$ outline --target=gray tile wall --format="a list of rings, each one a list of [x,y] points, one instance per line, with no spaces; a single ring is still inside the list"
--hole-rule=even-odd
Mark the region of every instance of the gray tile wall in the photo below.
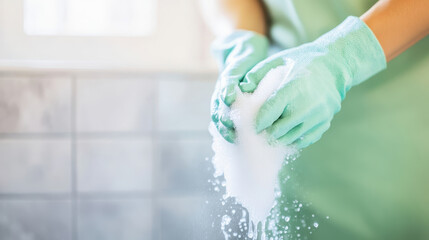
[[[210,140],[207,130],[209,119],[209,100],[214,85],[215,75],[154,74],[146,75],[117,74],[106,76],[94,73],[80,74],[26,74],[0,73],[0,240],[51,240],[66,239],[75,240],[194,239],[220,239],[219,229],[212,227],[212,219],[207,208],[206,200],[212,198],[207,181],[210,177],[210,165],[206,158],[211,157]]]
[[[153,129],[153,120],[155,111],[154,106],[158,82],[149,79],[133,77],[116,78],[108,77],[83,77],[77,78],[76,95],[77,132],[146,132]]]
[[[7,139],[0,139],[0,193],[63,193],[70,192],[71,178],[70,172],[71,164],[71,151],[70,142],[66,139]]]
[[[34,76],[32,77],[11,75],[0,78],[0,132],[5,133],[14,133],[21,132],[25,133],[32,132],[69,132],[71,125],[71,77],[54,77]]]

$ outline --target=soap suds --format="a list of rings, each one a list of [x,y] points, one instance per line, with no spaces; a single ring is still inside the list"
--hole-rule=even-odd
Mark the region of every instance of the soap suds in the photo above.
[[[215,168],[215,177],[223,175],[225,179],[226,195],[233,198],[244,207],[248,209],[250,221],[256,224],[263,221],[267,218],[275,202],[276,189],[278,186],[278,173],[284,161],[289,157],[297,154],[297,150],[293,147],[277,146],[273,146],[268,143],[264,133],[256,134],[255,130],[254,121],[259,109],[269,96],[282,84],[290,80],[290,73],[294,63],[292,60],[287,60],[285,66],[281,66],[269,71],[259,84],[253,94],[244,94],[239,91],[235,102],[231,107],[231,117],[234,123],[237,138],[235,144],[231,144],[222,138],[212,123],[208,129],[213,137],[213,143],[212,147],[215,153],[213,160],[213,164]]]

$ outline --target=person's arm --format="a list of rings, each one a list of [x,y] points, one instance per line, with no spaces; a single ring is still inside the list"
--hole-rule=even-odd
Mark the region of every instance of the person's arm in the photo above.
[[[391,60],[424,37],[429,34],[429,0],[410,0],[406,1],[402,0],[380,0],[369,10],[360,17],[369,27],[377,38],[384,51],[387,61]]]
[[[218,38],[212,43],[212,52],[218,63],[220,71],[215,90],[212,96],[211,111],[212,121],[222,136],[229,142],[234,142],[235,136],[234,126],[230,116],[229,108],[235,100],[239,84],[250,69],[254,67],[257,63],[265,59],[268,54],[269,41],[266,35],[267,28],[264,10],[261,0],[202,0],[202,8],[204,17]]]
[[[203,13],[208,23],[216,35],[224,35],[229,34],[235,30],[246,30],[255,32],[260,34],[265,35],[267,30],[266,21],[264,10],[261,0],[202,0]]]
[[[284,145],[294,145],[298,148],[304,148],[316,142],[329,127],[334,114],[340,110],[342,101],[352,87],[361,83],[386,68],[386,62],[392,59],[427,35],[429,31],[429,0],[381,0],[359,18],[350,16],[338,26],[312,42],[274,55],[255,66],[245,77],[252,80],[252,87],[257,80],[252,79],[280,66],[292,68],[292,73],[288,78],[267,100],[260,109],[256,118],[256,132],[265,131],[270,139]],[[240,85],[245,85],[249,80],[245,78]]]

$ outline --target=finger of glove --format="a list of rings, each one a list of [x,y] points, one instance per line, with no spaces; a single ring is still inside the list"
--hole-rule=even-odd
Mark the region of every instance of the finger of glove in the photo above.
[[[227,141],[231,143],[234,143],[236,137],[235,135],[235,131],[232,129],[228,128],[225,126],[219,121],[215,122],[214,123],[218,131],[223,138]]]
[[[211,118],[213,122],[215,122],[219,121],[219,100],[218,98],[214,96],[212,99],[211,104]]]
[[[231,115],[231,109],[222,102],[220,102],[218,108],[218,114],[219,120],[225,127],[233,129],[234,127],[233,120],[232,122]]]
[[[231,118],[230,114],[222,112],[221,112],[220,116],[219,121],[228,128],[234,129],[234,124]]]
[[[318,141],[322,136],[329,128],[330,126],[330,122],[325,122],[323,123],[318,125],[311,129],[306,133],[300,139],[296,140],[293,144],[296,148],[300,149],[305,148],[314,143]]]
[[[271,126],[276,121],[281,117],[286,107],[293,108],[290,104],[293,99],[293,95],[289,94],[288,88],[291,86],[286,86],[279,89],[275,92],[267,99],[259,110],[256,119],[256,130],[258,133],[267,128]]]
[[[277,67],[285,64],[285,61],[281,58],[277,58],[272,60],[268,59],[264,61],[259,63],[250,70],[239,84],[239,86],[242,92],[253,92],[257,87],[259,83],[265,76],[269,71]]]
[[[293,143],[297,140],[301,138],[305,134],[312,129],[318,124],[310,121],[305,122],[304,120],[304,122],[296,126],[289,131],[284,135],[279,138],[278,141],[280,144],[285,146],[289,145]]]
[[[229,129],[225,126],[224,126],[220,120],[221,116],[220,114],[221,114],[220,106],[222,106],[227,107],[223,103],[219,98],[219,92],[218,94],[219,84],[219,80],[216,84],[215,90],[212,96],[211,101],[211,117],[213,122],[221,136],[227,141],[233,143],[235,138],[235,133],[233,129]]]
[[[259,60],[259,58],[255,58],[255,56],[252,56],[251,53],[244,52],[242,55],[233,58],[229,60],[230,64],[229,63],[221,74],[220,79],[221,84],[220,88],[221,96],[222,101],[229,107],[235,100],[236,96],[236,92],[238,89],[239,82],[243,79],[247,72],[252,69]]]
[[[306,111],[294,112],[292,115],[291,111],[285,111],[288,112],[285,116],[284,111],[281,117],[270,126],[266,129],[267,135],[268,133],[269,138],[273,139],[278,139],[284,136],[293,130],[296,131],[298,126],[302,125],[305,120],[306,120],[308,116],[308,112]]]

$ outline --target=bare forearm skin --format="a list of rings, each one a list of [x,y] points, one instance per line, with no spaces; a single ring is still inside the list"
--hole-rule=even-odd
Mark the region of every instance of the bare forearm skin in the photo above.
[[[212,29],[216,35],[225,35],[230,33],[235,30],[244,30],[253,31],[260,34],[266,35],[267,27],[265,15],[263,6],[261,0],[202,0],[203,7],[206,17],[209,22],[209,25],[212,25]]]
[[[380,0],[360,18],[369,26],[375,35],[383,49],[387,61],[391,60],[411,46],[429,34],[429,0]],[[230,33],[235,30],[247,30],[266,35],[268,27],[264,10],[263,3],[259,0],[202,0],[203,7],[207,19],[213,30],[216,35],[225,35]]]
[[[369,10],[360,17],[369,27],[373,32],[382,47],[386,57],[386,60],[389,61],[393,59],[408,48],[429,34],[429,0],[380,0]]]

